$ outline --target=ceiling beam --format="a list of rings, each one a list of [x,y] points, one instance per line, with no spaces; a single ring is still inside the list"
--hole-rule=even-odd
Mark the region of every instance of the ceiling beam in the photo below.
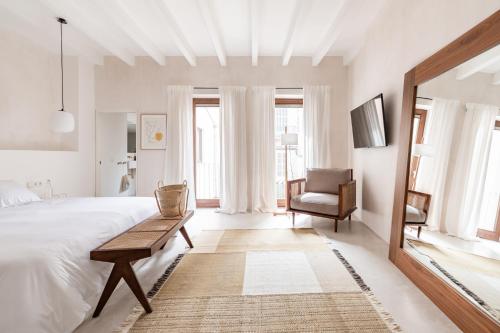
[[[97,43],[101,47],[119,58],[130,66],[134,66],[135,62],[134,56],[124,49],[115,41],[119,40],[111,33],[106,25],[103,25],[103,21],[99,19],[99,14],[88,9],[88,1],[78,1],[78,2],[70,0],[61,1],[53,0],[41,0],[44,4],[55,12],[59,16],[65,17],[68,21],[69,24],[75,27]]]
[[[461,80],[465,79],[474,74],[481,71],[490,66],[496,63],[500,62],[500,47],[495,47],[481,54],[457,67],[456,80]]]
[[[495,73],[494,72],[492,83],[494,85],[500,85],[500,71]]]
[[[332,19],[328,30],[319,44],[312,58],[312,66],[318,66],[336,41],[337,41],[346,22],[344,18],[349,17],[348,13],[353,11],[353,7],[359,8],[359,3],[352,1],[344,1],[340,8],[335,15],[332,16]]]
[[[258,64],[259,38],[259,31],[258,27],[259,21],[259,7],[258,0],[250,0],[250,12],[251,34],[251,56],[252,66],[257,66]]]
[[[303,0],[296,0],[295,5],[292,16],[292,18],[287,35],[284,51],[282,57],[282,65],[287,66],[289,62],[293,52],[295,45],[296,37],[299,30],[303,24],[305,19],[310,11],[312,6],[313,1]]]
[[[175,20],[172,14],[164,0],[160,0],[155,2],[156,5],[163,17],[163,23],[168,30],[169,34],[176,46],[183,55],[188,63],[192,66],[196,66],[196,56],[192,49],[188,43],[185,37]]]
[[[218,58],[221,66],[226,66],[226,53],[222,43],[221,38],[215,23],[214,20],[211,8],[210,9],[211,1],[209,0],[198,0],[197,3],[202,16],[210,36]]]
[[[134,14],[123,1],[113,0],[107,0],[103,1],[95,1],[98,6],[105,11],[108,17],[112,20],[114,24],[132,39],[136,43],[152,58],[160,65],[165,65],[165,56],[159,48],[155,45],[136,19],[134,18]]]

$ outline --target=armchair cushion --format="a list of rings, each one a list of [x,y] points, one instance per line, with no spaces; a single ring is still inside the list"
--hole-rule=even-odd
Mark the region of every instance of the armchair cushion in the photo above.
[[[414,223],[425,224],[427,216],[427,215],[424,211],[413,206],[407,204],[406,207],[406,222],[409,223]]]
[[[351,169],[323,169],[313,168],[307,170],[306,182],[305,187],[305,192],[327,193],[339,195],[339,185],[349,182],[351,179]]]
[[[290,201],[290,207],[293,209],[315,213],[317,213],[335,216],[338,215],[338,206],[339,200],[338,195],[327,193],[306,192],[299,195],[293,196]]]

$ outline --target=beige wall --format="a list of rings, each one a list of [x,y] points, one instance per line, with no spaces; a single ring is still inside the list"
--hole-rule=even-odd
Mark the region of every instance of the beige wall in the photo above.
[[[352,141],[349,145],[350,161],[355,171],[355,176],[358,181],[358,204],[363,222],[388,243],[390,234],[398,143],[404,73],[500,8],[500,0],[432,0],[410,1],[388,0],[365,38],[366,42],[349,67],[350,108],[357,106],[381,92],[384,94],[388,132],[389,146],[384,148],[368,149],[352,149]]]
[[[72,133],[66,134],[57,134],[50,131],[50,113],[61,108],[61,85],[59,55],[55,52],[50,52],[35,45],[23,37],[10,31],[0,30],[0,43],[1,47],[0,56],[0,149],[70,150],[76,150],[78,146],[78,129]],[[74,57],[65,57],[65,109],[73,114],[78,123],[78,59]]]
[[[163,93],[166,85],[191,85],[197,87],[217,87],[223,85],[235,85],[246,86],[271,85],[282,88],[299,87],[306,85],[331,85],[333,89],[333,109],[335,122],[331,124],[336,148],[332,152],[336,166],[343,167],[347,165],[347,69],[342,63],[342,59],[337,57],[328,57],[317,67],[311,66],[311,59],[306,57],[293,57],[288,66],[281,66],[281,57],[259,57],[259,67],[252,67],[250,57],[229,57],[227,67],[221,67],[216,57],[199,57],[197,67],[192,67],[181,57],[168,57],[166,66],[159,66],[151,59],[139,56],[134,67],[129,66],[115,58],[106,58],[104,66],[96,67],[96,112],[116,111],[121,112],[158,113],[165,112],[166,102]],[[151,195],[157,182],[163,175],[164,151],[138,150],[138,195],[147,196]],[[251,133],[249,139],[251,143]]]
[[[12,179],[24,184],[30,181],[44,181],[51,178],[55,193],[65,193],[72,196],[93,196],[95,192],[94,163],[94,66],[81,61],[74,57],[65,58],[65,99],[66,109],[75,115],[76,125],[75,132],[68,134],[55,134],[50,131],[49,122],[50,112],[60,108],[60,84],[58,55],[39,47],[12,32],[0,30],[0,124],[0,179]]]

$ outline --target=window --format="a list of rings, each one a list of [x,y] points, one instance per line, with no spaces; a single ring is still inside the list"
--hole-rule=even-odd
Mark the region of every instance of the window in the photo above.
[[[426,110],[416,109],[414,116],[413,128],[412,132],[413,134],[412,141],[412,145],[418,144],[422,144],[424,141],[424,132],[426,120],[427,112]],[[411,190],[415,190],[416,181],[418,173],[418,169],[420,162],[420,156],[412,155],[411,160],[410,169],[409,184],[408,188]]]
[[[480,223],[477,234],[479,237],[498,241],[500,238],[500,173],[497,171],[500,170],[500,120],[496,122],[496,126],[493,133],[487,168],[485,180],[484,196],[482,201],[481,210]]]
[[[196,162],[199,163],[203,163],[203,129],[199,127],[197,127],[196,130],[196,140],[197,138],[196,147]]]
[[[197,207],[219,207],[220,187],[220,138],[219,121],[220,117],[219,98],[196,98],[193,100],[194,122],[193,120],[195,150],[194,154],[195,160],[195,191]]]
[[[285,156],[288,155],[288,181],[289,180],[305,177],[304,144],[304,127],[303,104],[302,99],[276,99],[275,116],[275,141],[276,163],[276,191],[279,206],[285,206],[285,200],[286,187],[285,176]],[[298,133],[298,146],[288,146],[288,154],[285,151],[285,147],[281,145],[281,135],[286,132],[289,133]]]

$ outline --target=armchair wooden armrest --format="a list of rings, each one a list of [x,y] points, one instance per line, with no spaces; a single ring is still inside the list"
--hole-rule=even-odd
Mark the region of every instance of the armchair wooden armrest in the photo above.
[[[407,204],[423,211],[427,214],[429,209],[431,199],[431,195],[427,193],[420,192],[412,190],[408,190],[407,199]]]
[[[292,197],[296,195],[298,195],[304,192],[305,185],[306,179],[304,178],[299,178],[301,179],[289,180],[287,183],[287,188],[286,209],[290,209],[290,202]]]
[[[354,180],[349,181],[349,182],[339,185],[339,209],[338,216],[342,219],[351,214],[356,208],[356,181]]]

